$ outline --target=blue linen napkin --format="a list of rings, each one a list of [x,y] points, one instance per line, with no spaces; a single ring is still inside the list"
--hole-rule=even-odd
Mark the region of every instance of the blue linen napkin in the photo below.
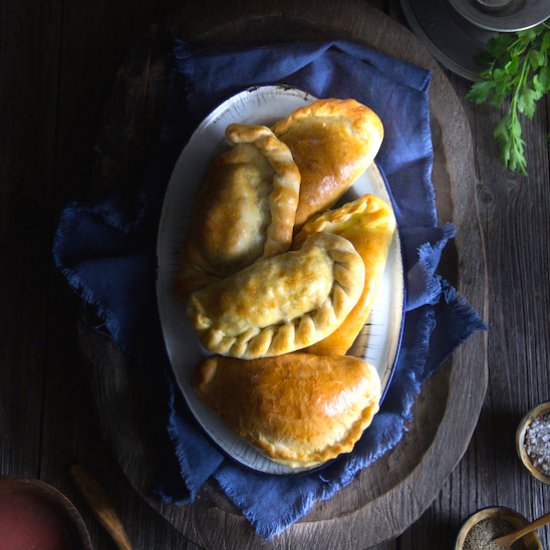
[[[62,214],[54,243],[54,260],[70,284],[101,319],[101,326],[122,350],[139,359],[151,377],[160,377],[158,363],[166,365],[167,394],[160,394],[168,402],[167,429],[174,451],[159,462],[159,498],[168,503],[191,503],[206,480],[213,476],[232,502],[242,510],[259,535],[271,539],[307,513],[318,500],[327,499],[353,480],[355,475],[398,443],[412,420],[412,408],[422,385],[462,341],[478,330],[486,328],[476,311],[436,271],[444,247],[455,231],[450,223],[438,228],[431,172],[433,156],[429,122],[428,93],[431,75],[428,71],[363,46],[345,41],[298,44],[282,44],[249,48],[194,48],[180,40],[175,43],[175,69],[168,94],[166,119],[144,183],[134,197],[113,196],[92,205],[71,203]],[[320,471],[298,476],[275,476],[253,472],[225,457],[202,432],[188,411],[174,383],[163,348],[154,293],[156,231],[163,193],[171,170],[192,130],[212,108],[233,94],[253,85],[282,83],[297,87],[319,97],[352,97],[376,110],[385,127],[385,139],[376,160],[392,192],[404,256],[407,301],[402,346],[394,376],[380,411],[353,450]]]

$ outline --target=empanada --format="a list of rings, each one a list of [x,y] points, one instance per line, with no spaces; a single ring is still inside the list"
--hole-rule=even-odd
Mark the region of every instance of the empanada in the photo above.
[[[183,249],[181,268],[176,276],[175,287],[178,294],[186,296],[193,290],[213,281],[227,276],[249,265],[261,257],[268,257],[287,251],[290,246],[299,194],[300,174],[287,146],[275,137],[269,128],[262,126],[231,124],[226,128],[226,140],[233,148],[217,156],[210,168],[205,182],[198,195],[192,221]]]
[[[363,360],[349,356],[319,356],[303,353],[294,353],[275,357],[248,361],[218,356],[207,358],[198,366],[194,386],[199,397],[221,417],[228,427],[276,461],[292,467],[307,467],[322,463],[351,450],[378,410],[381,393],[380,381],[376,369]]]
[[[365,267],[365,277],[363,291],[357,303],[340,326],[324,339],[308,348],[307,352],[324,355],[343,355],[348,351],[368,319],[377,288],[384,271],[390,246],[396,226],[396,221],[392,209],[381,198],[368,194],[356,200],[345,204],[336,210],[328,211],[309,221],[294,239],[293,248],[299,248],[310,235],[320,232],[333,233],[344,237],[351,242],[364,261]]]
[[[318,233],[307,239],[299,250],[260,260],[230,277],[207,286],[191,294],[188,301],[187,314],[203,345],[214,353],[247,359],[284,354],[306,347],[322,339],[336,329],[347,316],[361,295],[364,279],[364,263],[352,244],[343,237],[326,233]]]
[[[378,116],[368,107],[352,99],[322,99],[297,110],[273,126],[274,133],[289,147],[301,173],[300,195],[295,224],[298,229],[311,217],[332,206],[356,180],[372,162],[381,145],[383,137],[383,125]]]

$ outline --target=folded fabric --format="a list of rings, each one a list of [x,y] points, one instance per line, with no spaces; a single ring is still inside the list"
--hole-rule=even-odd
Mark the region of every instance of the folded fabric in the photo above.
[[[158,463],[159,479],[158,497],[168,503],[191,503],[206,480],[213,476],[232,502],[241,509],[259,535],[270,539],[306,514],[318,500],[327,499],[353,480],[355,475],[398,443],[412,420],[412,406],[424,382],[468,335],[486,327],[478,315],[436,271],[443,249],[455,231],[450,223],[438,228],[431,172],[433,156],[429,122],[428,93],[430,72],[360,45],[345,41],[299,44],[282,44],[249,48],[196,48],[177,40],[175,46],[175,69],[168,94],[166,121],[154,152],[149,173],[134,197],[111,197],[93,205],[72,204],[63,212],[54,243],[54,260],[70,284],[101,319],[102,327],[122,350],[140,359],[152,377],[160,377],[158,362],[166,363],[168,420],[167,427],[174,453]],[[381,117],[386,133],[377,161],[393,197],[404,256],[407,302],[401,350],[389,391],[380,411],[351,454],[344,455],[319,472],[296,476],[275,476],[253,472],[222,455],[194,422],[173,381],[163,349],[154,293],[156,228],[163,194],[171,170],[192,129],[221,101],[247,87],[277,83],[294,86],[319,97],[352,97],[372,108]]]

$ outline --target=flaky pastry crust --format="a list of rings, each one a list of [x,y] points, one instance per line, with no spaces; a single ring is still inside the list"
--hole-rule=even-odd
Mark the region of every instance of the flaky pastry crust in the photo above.
[[[364,279],[364,263],[350,242],[342,237],[326,233],[317,233],[308,238],[300,249],[258,261],[230,277],[203,288],[190,295],[187,310],[187,314],[203,345],[212,352],[234,357],[249,359],[283,354],[307,347],[322,339],[336,329],[347,316],[361,295]]]
[[[292,467],[307,467],[328,461],[343,453],[350,452],[378,410],[381,390],[379,377],[375,368],[359,358],[347,356],[319,356],[303,353],[293,353],[281,356],[248,361],[218,356],[207,358],[198,367],[194,383],[195,390],[199,397],[221,417],[228,427],[262,451],[273,460]]]
[[[373,195],[368,194],[333,211],[328,211],[309,221],[295,237],[292,248],[299,248],[310,235],[323,232],[339,235],[349,240],[360,255],[365,265],[365,276],[362,294],[354,307],[340,326],[333,332],[322,340],[307,348],[307,352],[324,355],[343,355],[348,351],[367,321],[371,310],[373,301],[385,268],[389,249],[396,227],[396,222],[392,208],[381,199]]]
[[[287,144],[301,173],[300,195],[295,224],[297,230],[313,216],[331,207],[357,179],[373,161],[382,143],[384,131],[382,123],[377,114],[368,107],[352,99],[338,99],[330,98],[316,101],[291,113],[287,118],[276,123],[273,127],[274,133]]]
[[[183,249],[180,269],[176,277],[175,288],[178,295],[185,297],[192,291],[218,279],[226,277],[259,259],[288,251],[291,242],[299,194],[300,174],[287,146],[275,137],[271,130],[264,126],[232,124],[226,128],[226,139],[231,148],[217,157],[211,166],[204,184],[198,194],[192,222]]]

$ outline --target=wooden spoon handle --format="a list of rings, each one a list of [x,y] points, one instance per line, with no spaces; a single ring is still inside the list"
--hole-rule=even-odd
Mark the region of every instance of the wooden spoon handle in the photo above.
[[[82,466],[75,464],[70,469],[70,473],[76,486],[86,500],[95,516],[107,531],[115,542],[119,550],[131,550],[131,546],[122,523],[108,495],[105,491],[99,484]]]
[[[494,543],[500,545],[504,547],[509,547],[516,541],[520,538],[534,530],[550,522],[550,512],[540,517],[521,529],[512,533],[506,535],[493,540]]]

